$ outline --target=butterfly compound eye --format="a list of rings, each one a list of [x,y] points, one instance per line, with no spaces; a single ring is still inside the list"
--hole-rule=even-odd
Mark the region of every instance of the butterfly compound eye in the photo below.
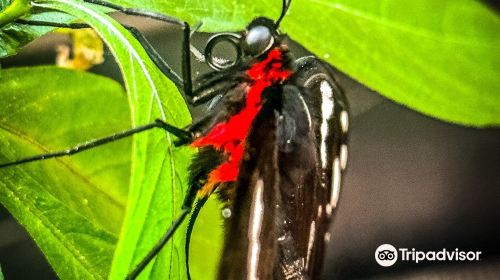
[[[268,50],[272,47],[274,43],[274,39],[273,35],[271,31],[268,27],[260,25],[261,26],[256,26],[252,27],[248,30],[247,34],[243,42],[243,48],[244,52],[248,55],[254,56],[258,56]]]

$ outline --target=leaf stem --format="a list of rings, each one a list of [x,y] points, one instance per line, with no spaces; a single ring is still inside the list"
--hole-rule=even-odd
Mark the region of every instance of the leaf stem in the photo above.
[[[31,2],[28,0],[13,0],[4,10],[0,12],[0,28],[1,28],[10,23],[15,21],[15,20],[20,18],[31,13]]]

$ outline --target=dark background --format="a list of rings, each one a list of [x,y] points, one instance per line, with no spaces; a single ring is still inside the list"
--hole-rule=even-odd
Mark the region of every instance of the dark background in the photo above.
[[[420,114],[384,98],[343,74],[339,73],[340,84],[345,91],[351,106],[349,162],[339,205],[331,230],[331,240],[326,257],[324,279],[500,279],[500,224],[498,219],[500,211],[500,129],[476,129],[449,124]],[[0,263],[7,279],[55,279],[55,275],[39,250],[24,230],[9,214],[5,209],[0,208]],[[397,262],[393,267],[380,267],[374,260],[375,248],[384,243],[389,243],[397,247],[415,248],[422,251],[448,249],[482,251],[481,262],[427,263],[412,264]],[[117,16],[123,21],[140,27],[169,63],[180,70],[180,32],[153,21]],[[62,43],[71,44],[67,35],[53,34],[39,39],[27,47],[17,56],[0,60],[3,68],[26,65],[54,64],[55,46]],[[119,71],[110,53],[106,52],[106,63],[94,67],[91,71],[121,80]],[[202,50],[208,34],[197,34],[194,41],[195,46]],[[297,56],[307,53],[296,44],[290,43]],[[207,70],[206,66],[194,63],[196,68]]]

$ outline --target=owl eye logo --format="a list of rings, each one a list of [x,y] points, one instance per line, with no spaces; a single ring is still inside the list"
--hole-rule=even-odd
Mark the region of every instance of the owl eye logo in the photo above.
[[[385,250],[378,252],[378,259],[381,260],[393,260],[395,257],[395,252],[388,250]]]
[[[378,247],[375,252],[375,259],[379,265],[386,267],[392,266],[397,260],[398,257],[397,250],[395,247],[389,244],[383,244]]]

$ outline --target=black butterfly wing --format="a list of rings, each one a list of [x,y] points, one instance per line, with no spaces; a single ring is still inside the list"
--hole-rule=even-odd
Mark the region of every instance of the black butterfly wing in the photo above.
[[[276,238],[279,228],[275,221],[279,211],[276,207],[276,203],[281,201],[279,187],[277,134],[277,121],[278,117],[274,109],[269,106],[265,106],[254,121],[253,129],[247,139],[246,155],[240,167],[240,174],[238,182],[234,185],[228,187],[236,190],[233,200],[232,214],[226,225],[227,232],[225,246],[219,271],[219,279],[272,279],[274,271],[273,263],[277,260],[277,247]]]
[[[297,61],[297,70],[293,77],[285,86],[268,88],[264,94],[267,100],[255,121],[247,139],[246,156],[240,168],[240,177],[235,187],[236,193],[232,210],[233,214],[227,225],[227,237],[218,279],[315,279],[319,274],[323,260],[325,243],[328,238],[327,231],[332,212],[337,202],[341,175],[345,163],[347,148],[347,104],[343,95],[338,87],[328,66],[314,57],[307,57]]]
[[[285,240],[292,239],[286,243],[282,242],[280,251],[282,255],[280,274],[274,279],[315,279],[319,277],[324,257],[324,249],[329,239],[328,230],[332,213],[338,202],[342,174],[346,166],[347,153],[348,105],[344,95],[334,78],[334,75],[329,65],[313,56],[302,58],[296,61],[297,70],[289,85],[284,87],[282,116],[279,126],[279,139],[280,188],[285,209],[286,223],[283,228]],[[294,250],[296,255],[292,257],[287,255]],[[303,263],[302,277],[300,267]]]

